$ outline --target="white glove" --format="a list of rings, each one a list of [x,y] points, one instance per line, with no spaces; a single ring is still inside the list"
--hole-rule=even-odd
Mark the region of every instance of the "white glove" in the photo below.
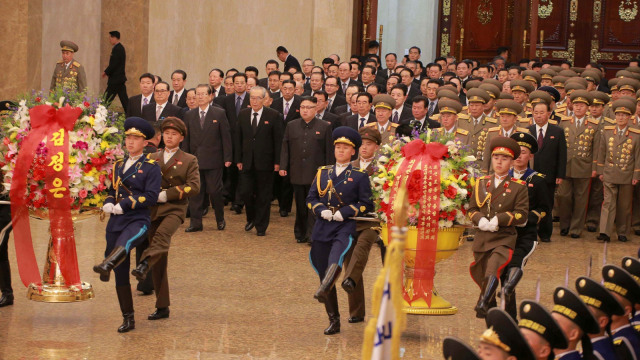
[[[480,219],[478,223],[478,228],[483,231],[489,231],[487,228],[489,224],[489,220],[486,218],[484,217]]]
[[[160,203],[166,203],[167,201],[167,196],[166,191],[162,190],[159,194],[157,202]]]
[[[497,216],[494,216],[489,222],[488,230],[492,232],[494,232],[498,231],[499,227],[498,220]]]
[[[112,213],[116,215],[120,215],[123,214],[123,210],[120,205],[121,204],[115,204],[117,205],[113,206],[113,210]]]
[[[111,214],[113,212],[114,206],[112,203],[108,203],[103,205],[102,209],[104,213]]]
[[[322,218],[328,221],[332,221],[333,217],[331,210],[323,210],[320,215],[321,215]]]
[[[340,222],[344,221],[344,219],[340,211],[338,211],[333,215],[333,219],[334,221],[338,221]]]

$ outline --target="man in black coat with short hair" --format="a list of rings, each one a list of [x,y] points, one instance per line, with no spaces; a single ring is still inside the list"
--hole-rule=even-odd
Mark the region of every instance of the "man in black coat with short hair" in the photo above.
[[[120,35],[119,31],[109,31],[109,40],[112,46],[112,50],[107,68],[103,72],[102,77],[108,77],[107,88],[105,92],[105,97],[108,104],[112,102],[115,96],[118,95],[124,111],[127,112],[128,102],[128,98],[125,84],[127,79],[125,74],[126,52],[124,47],[120,42]]]

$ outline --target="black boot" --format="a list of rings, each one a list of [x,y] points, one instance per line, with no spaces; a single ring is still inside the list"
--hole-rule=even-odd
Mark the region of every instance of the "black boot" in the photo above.
[[[341,272],[341,267],[336,264],[331,264],[326,271],[324,278],[320,286],[314,296],[319,302],[324,303],[326,302],[330,291],[334,288],[336,280],[337,280]]]
[[[100,274],[100,280],[105,282],[109,281],[110,272],[117,266],[125,259],[127,255],[127,251],[125,247],[119,247],[114,248],[110,255],[105,258],[102,263],[93,267],[93,271]]]
[[[329,291],[327,299],[325,303],[325,307],[330,323],[328,327],[324,331],[324,335],[331,335],[336,334],[340,332],[340,316],[338,306],[337,294],[335,286]]]
[[[11,280],[10,263],[7,261],[2,261],[0,264],[0,289],[1,293],[0,302],[0,307],[8,306],[13,305],[14,299],[13,293],[11,285]]]
[[[517,285],[522,278],[523,272],[521,268],[517,267],[510,267],[506,274],[506,280],[503,284],[503,293],[505,297],[505,300],[507,303],[511,301],[511,297],[513,294]]]
[[[496,276],[492,275],[484,279],[483,286],[483,290],[477,304],[475,308],[477,318],[485,318],[491,304],[495,297],[495,293],[499,282]]]
[[[134,310],[133,305],[132,294],[130,285],[124,285],[120,286],[116,286],[116,291],[121,310],[123,317],[123,324],[116,330],[120,333],[128,332],[135,329]]]
[[[131,271],[131,274],[135,276],[136,277],[138,281],[144,281],[150,269],[147,259],[143,259],[136,268]]]

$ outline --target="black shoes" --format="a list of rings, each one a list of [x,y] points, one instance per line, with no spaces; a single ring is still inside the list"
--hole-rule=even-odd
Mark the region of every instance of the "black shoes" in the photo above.
[[[209,210],[209,207],[205,207],[207,208],[203,209],[202,215],[203,217],[207,215]]]
[[[128,332],[135,329],[135,323],[134,314],[133,312],[131,313],[124,313],[123,316],[123,321],[122,325],[116,330],[120,333],[123,333]]]
[[[354,290],[355,292],[356,285],[355,281],[350,278],[346,278],[342,283],[341,285],[344,290],[348,293],[351,294]]]
[[[349,323],[357,323],[362,322],[364,321],[364,317],[350,317],[348,320]]]
[[[560,234],[562,236],[567,236],[569,232],[569,230],[567,229],[561,229]]]
[[[280,210],[279,213],[281,217],[288,217],[289,212],[285,210]]]
[[[124,261],[127,256],[127,251],[125,247],[119,246],[114,249],[109,256],[106,257],[101,264],[95,265],[93,268],[94,272],[99,273],[101,281],[108,282],[111,270],[117,266]]]
[[[608,242],[610,241],[610,237],[607,235],[603,233],[600,233],[597,238],[597,240],[604,241],[604,242]]]
[[[548,243],[552,241],[548,238],[541,238],[540,241],[546,243]]]
[[[185,232],[189,233],[190,232],[199,232],[203,231],[203,227],[201,226],[197,227],[193,226],[189,226],[186,230],[185,228]]]
[[[592,226],[587,226],[587,230],[588,232],[592,232],[592,233],[597,231],[597,230],[596,226],[594,226],[590,225]],[[636,233],[637,235],[639,234],[637,233]]]
[[[121,326],[116,330],[120,333],[124,333],[135,329],[134,309],[132,296],[131,289],[131,285],[121,285],[116,287],[116,292],[123,317],[123,321]]]
[[[242,206],[237,204],[235,204],[231,206],[231,210],[235,211],[236,214],[241,214],[242,212]]]
[[[220,230],[224,230],[226,226],[226,221],[224,220],[217,222],[217,229]]]
[[[249,231],[253,229],[254,227],[254,223],[252,222],[247,222],[244,228],[245,231]]]
[[[169,318],[170,312],[169,308],[167,307],[165,308],[157,308],[153,314],[148,315],[148,320],[157,320],[167,318]]]
[[[296,242],[299,243],[306,243],[307,241],[307,240],[299,238],[296,238]]]
[[[618,241],[622,242],[626,242],[628,241],[627,237],[623,235],[619,235],[618,237]]]
[[[339,318],[332,318],[331,317],[329,326],[324,330],[324,334],[327,335],[332,335],[336,334],[340,332],[340,322]]]
[[[634,230],[634,234],[638,236],[640,236],[640,229],[638,230]]]
[[[2,293],[2,295],[0,298],[0,307],[3,307],[13,305],[14,301],[14,297],[13,293]]]
[[[266,232],[264,231],[258,231],[257,234],[257,236],[266,236]]]
[[[577,234],[571,234],[570,237],[574,239],[578,238],[581,236]]]
[[[135,276],[138,281],[144,281],[150,269],[149,265],[148,264],[147,259],[145,259],[140,262],[140,263],[136,268],[131,271],[131,274]]]

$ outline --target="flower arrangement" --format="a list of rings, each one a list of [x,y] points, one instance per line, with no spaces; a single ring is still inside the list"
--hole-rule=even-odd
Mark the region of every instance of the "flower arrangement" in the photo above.
[[[436,143],[444,145],[446,149],[440,159],[440,188],[438,226],[443,229],[457,225],[469,225],[470,221],[466,215],[470,198],[476,177],[479,173],[472,151],[467,147],[455,141],[453,135],[443,135],[430,129],[421,135],[414,134],[414,138],[427,144]],[[395,181],[401,181],[397,175],[402,163],[407,160],[403,154],[403,148],[413,140],[409,137],[405,136],[381,147],[372,179],[372,191],[374,196],[375,210],[380,220],[386,223],[393,211],[393,207],[390,203],[391,192]],[[421,199],[423,192],[422,182],[425,175],[425,170],[415,169],[406,178],[409,205],[408,218],[408,226],[418,226],[418,216],[425,205]]]
[[[31,130],[29,109],[39,105],[50,105],[58,109],[67,105],[82,109],[82,113],[69,133],[69,156],[68,160],[69,180],[69,193],[71,197],[71,209],[76,212],[82,209],[101,207],[111,184],[110,177],[115,160],[123,157],[122,140],[122,128],[125,116],[106,109],[101,98],[93,99],[81,93],[71,92],[66,89],[59,89],[52,92],[34,92],[19,99],[16,106],[2,117],[0,153],[0,166],[4,175],[4,194],[10,191],[16,163],[22,142]],[[48,206],[45,194],[45,163],[49,149],[48,149],[44,138],[36,151],[29,174],[26,194],[30,210],[46,210]]]

